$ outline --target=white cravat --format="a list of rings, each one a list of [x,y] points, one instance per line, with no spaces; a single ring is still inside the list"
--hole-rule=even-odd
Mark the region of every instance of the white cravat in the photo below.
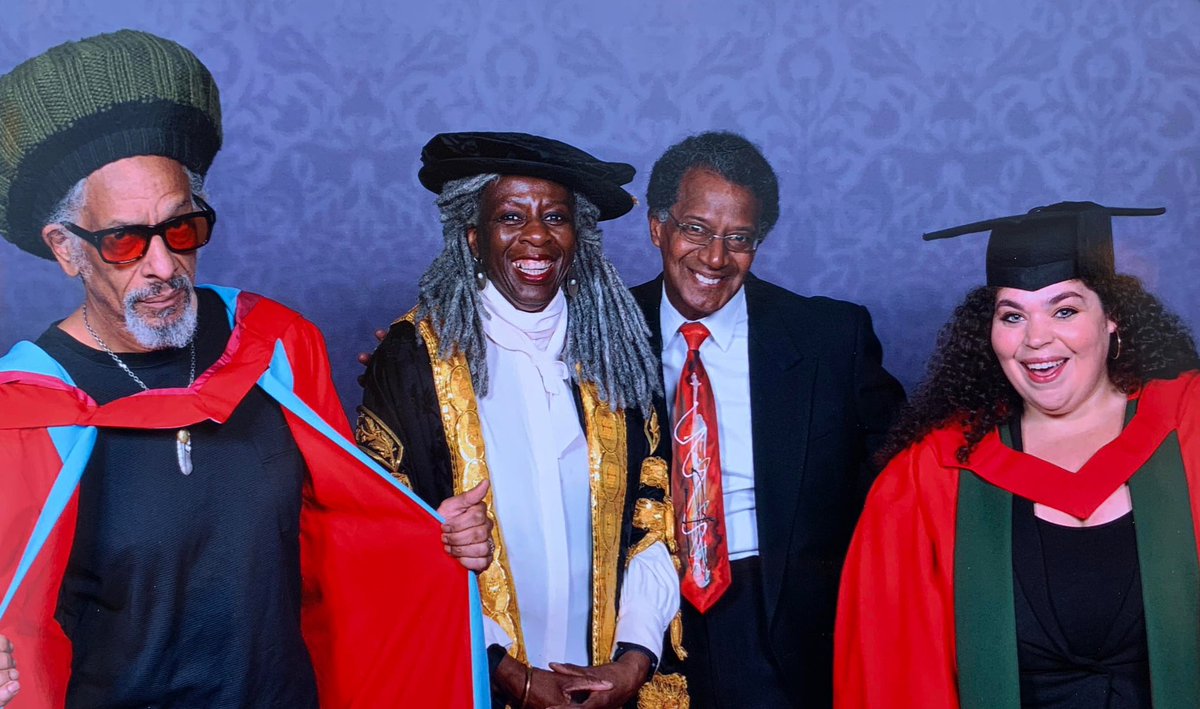
[[[591,609],[592,531],[588,451],[566,365],[561,360],[568,320],[566,299],[560,291],[543,312],[519,312],[490,283],[482,294],[490,390],[478,403],[486,454],[492,482],[495,505],[515,585],[528,658],[532,666],[546,669],[550,661],[590,665],[587,641]],[[615,640],[640,644],[660,656],[664,631],[679,607],[678,577],[665,546],[660,541],[630,560],[622,587]],[[485,643],[509,647],[512,641],[496,623],[485,617]]]
[[[483,318],[490,392],[477,400],[496,509],[515,585],[528,657],[533,665],[544,669],[551,660],[588,665],[586,641],[590,608],[591,538],[588,454],[565,364],[560,359],[567,331],[567,302],[561,290],[544,310],[533,314],[517,310],[491,284],[482,292]],[[503,638],[488,637],[488,642],[506,643]]]

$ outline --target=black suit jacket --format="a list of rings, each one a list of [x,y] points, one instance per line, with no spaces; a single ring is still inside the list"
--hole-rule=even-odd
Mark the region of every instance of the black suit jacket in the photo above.
[[[748,274],[745,284],[749,322],[749,367],[757,525],[769,648],[790,694],[801,706],[829,706],[832,694],[832,640],[839,578],[848,543],[877,469],[868,463],[905,399],[901,385],[882,367],[882,352],[867,310],[859,305],[823,297],[803,297]],[[662,355],[659,310],[662,292],[662,276],[632,290],[648,322],[655,351]]]

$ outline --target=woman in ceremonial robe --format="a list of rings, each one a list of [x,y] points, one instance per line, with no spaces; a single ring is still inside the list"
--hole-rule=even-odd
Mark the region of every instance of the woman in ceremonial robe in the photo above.
[[[680,676],[656,674],[666,631],[679,610],[668,474],[659,426],[660,376],[644,319],[603,250],[598,222],[626,214],[636,201],[622,186],[635,176],[632,165],[606,162],[565,143],[526,133],[440,133],[424,147],[419,180],[437,195],[446,246],[421,279],[418,306],[395,322],[369,362],[357,430],[359,444],[432,506],[488,481],[487,505],[496,523],[489,541],[495,560],[479,577],[495,704],[535,708],[588,699],[590,707],[620,706],[639,697],[650,706],[683,706],[687,696]]]
[[[1200,578],[1196,540],[1200,498],[1200,359],[1187,328],[1134,278],[1115,273],[1110,217],[1161,214],[1163,210],[1113,209],[1086,202],[1060,204],[925,235],[930,240],[989,230],[986,286],[971,291],[941,332],[925,381],[895,427],[881,455],[894,456],[873,487],[855,535],[842,579],[835,642],[835,702],[838,707],[912,707],[1179,708],[1200,706]]]

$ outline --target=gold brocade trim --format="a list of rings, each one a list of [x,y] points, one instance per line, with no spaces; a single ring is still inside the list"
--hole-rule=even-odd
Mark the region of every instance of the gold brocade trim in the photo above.
[[[677,570],[681,568],[675,531],[674,509],[672,503],[669,484],[669,470],[664,460],[658,457],[650,457],[643,461],[640,480],[642,486],[659,488],[663,493],[663,500],[659,502],[644,497],[639,499],[635,507],[633,524],[638,528],[647,531],[646,537],[635,548],[640,551],[659,539],[665,544]],[[653,536],[652,542],[645,541]]]
[[[641,497],[636,503],[633,520],[633,526],[646,532],[642,539],[631,549],[626,562],[626,568],[634,557],[659,541],[664,541],[676,571],[680,571],[682,567],[681,561],[678,556],[673,530],[673,507],[668,496],[665,502],[658,502]],[[688,655],[682,643],[682,625],[681,614],[677,611],[669,626],[671,644],[676,656],[681,660],[685,660]]]
[[[637,706],[641,709],[687,709],[690,705],[686,679],[682,674],[655,674],[652,679],[641,687],[638,694]]]
[[[654,544],[661,541],[667,543],[665,533],[672,511],[666,504],[645,498],[639,498],[636,503],[633,518],[633,527],[647,532],[642,538],[630,551],[626,560],[627,569],[634,557],[647,549]],[[679,561],[672,554],[672,559],[678,569]]]
[[[393,431],[375,413],[365,406],[359,406],[355,433],[355,438],[360,448],[405,486],[411,489],[412,485],[407,475],[400,472],[404,451],[403,445]]]
[[[651,408],[650,416],[645,419],[644,430],[649,446],[648,451],[652,456],[658,448],[661,436],[656,409]]]
[[[628,454],[624,411],[614,411],[600,399],[596,387],[589,383],[581,383],[579,387],[583,409],[589,456],[593,545],[592,664],[602,664],[610,661],[614,647],[617,615],[616,600],[618,563],[621,546],[621,530],[627,483]]]
[[[642,539],[630,552],[627,562],[659,540],[665,544],[676,571],[681,571],[682,563],[679,557],[675,530],[674,511],[669,488],[669,471],[665,462],[661,458],[653,457],[643,461],[640,481],[643,486],[656,487],[663,491],[663,502],[640,498],[635,507],[633,522],[634,526],[646,532]],[[682,642],[682,625],[681,614],[677,612],[669,626],[671,644],[676,656],[682,661],[688,657]]]
[[[669,498],[670,492],[669,467],[661,457],[653,456],[645,459],[642,464],[640,477],[641,485],[661,489]]]
[[[438,352],[439,342],[436,334],[427,321],[415,322],[415,309],[403,318],[415,324],[428,349],[447,443],[452,453],[455,494],[460,494],[485,480],[490,480],[476,399],[466,358],[456,353],[447,360],[440,359]],[[485,497],[488,516],[494,525],[491,537],[495,548],[493,564],[477,576],[484,614],[498,624],[514,642],[507,652],[521,663],[527,663],[516,593],[499,521],[495,516],[493,495],[490,487]]]
[[[681,661],[687,660],[688,654],[683,645],[683,631],[681,611],[677,611],[669,626],[669,631],[672,648],[677,658]]]

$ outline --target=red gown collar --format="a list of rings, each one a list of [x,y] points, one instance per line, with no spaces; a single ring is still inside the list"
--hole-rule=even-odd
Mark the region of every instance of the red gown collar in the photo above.
[[[1012,493],[1083,519],[1088,517],[1122,485],[1126,483],[1150,458],[1170,433],[1177,428],[1176,416],[1185,386],[1180,385],[1180,380],[1155,380],[1129,398],[1139,398],[1137,412],[1119,436],[1096,452],[1079,471],[1073,473],[1041,459],[1009,448],[1001,441],[998,431],[993,430],[981,441],[966,464],[959,463],[954,456],[963,441],[961,429],[949,429],[933,434],[944,439],[938,447],[940,460],[945,467],[969,469],[988,482]]]
[[[151,389],[100,406],[84,392],[55,378],[37,374],[9,373],[0,390],[0,428],[22,428],[78,425],[83,426],[166,429],[183,427],[207,420],[225,422],[238,404],[270,365],[275,344],[299,315],[276,303],[243,291],[238,300],[233,333],[221,357],[188,388]]]

